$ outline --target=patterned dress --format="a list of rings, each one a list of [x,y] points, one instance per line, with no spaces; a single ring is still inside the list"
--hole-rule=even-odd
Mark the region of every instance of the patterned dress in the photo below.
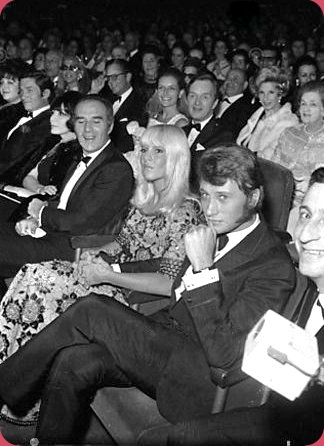
[[[112,297],[127,305],[127,298],[128,290],[104,284],[96,286],[89,286],[81,280],[73,263],[66,261],[54,260],[37,264],[28,264],[22,267],[13,280],[6,294],[0,304],[0,361],[2,362],[64,311],[79,298],[94,292]],[[172,213],[150,216],[144,215],[136,208],[131,208],[123,227],[114,244],[114,250],[110,253],[113,261],[118,263],[145,260],[156,258],[162,258],[159,271],[172,279],[177,275],[185,256],[185,251],[183,238],[190,228],[200,222],[199,207],[196,201],[188,199]],[[37,418],[39,403],[24,417],[18,417],[22,421],[29,421]],[[2,410],[3,415],[17,418],[5,405]]]

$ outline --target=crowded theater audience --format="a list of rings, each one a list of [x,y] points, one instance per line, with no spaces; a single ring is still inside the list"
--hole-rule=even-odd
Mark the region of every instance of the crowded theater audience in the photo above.
[[[323,392],[308,389],[293,403],[273,398],[261,407],[237,409],[239,402],[230,400],[231,410],[214,415],[216,386],[227,387],[227,377],[241,366],[245,340],[252,327],[269,308],[284,315],[287,307],[295,309],[288,315],[318,339],[322,351],[323,314],[321,248],[324,157],[324,29],[321,11],[314,2],[234,2],[204,0],[198,5],[191,0],[175,2],[94,0],[87,5],[77,0],[61,0],[58,5],[30,0],[31,9],[17,0],[6,5],[0,19],[0,246],[0,430],[15,444],[101,444],[110,445],[127,444],[126,429],[114,436],[119,422],[107,420],[114,402],[103,396],[108,387],[121,392],[128,387],[149,398],[159,416],[159,427],[138,421],[132,444],[157,446],[178,445],[304,446],[317,440],[324,427]],[[147,401],[140,398],[141,404],[127,403],[144,420]],[[127,415],[124,409],[117,412],[124,424]],[[292,433],[294,415],[300,426]],[[247,389],[255,406],[254,388]]]

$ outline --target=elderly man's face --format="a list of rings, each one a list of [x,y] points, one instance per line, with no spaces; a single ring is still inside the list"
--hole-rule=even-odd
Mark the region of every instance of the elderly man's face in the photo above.
[[[295,231],[295,241],[297,250],[299,254],[299,268],[302,273],[314,280],[318,287],[322,287],[321,293],[323,292],[324,278],[324,184],[318,183],[314,183],[307,192],[300,208],[298,222]]]
[[[76,106],[75,113],[75,120],[74,129],[78,140],[83,149],[84,154],[94,153],[103,147],[108,140],[110,132],[112,128],[112,123],[108,120],[107,111],[105,105],[97,100],[89,99],[81,102]]]

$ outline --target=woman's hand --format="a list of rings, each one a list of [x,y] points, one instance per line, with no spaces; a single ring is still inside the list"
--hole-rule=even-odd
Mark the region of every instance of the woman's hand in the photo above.
[[[112,272],[111,266],[104,261],[100,256],[94,256],[90,254],[88,256],[84,256],[84,259],[80,260],[78,268],[79,274],[89,285],[99,284],[103,282],[109,282],[110,272]]]

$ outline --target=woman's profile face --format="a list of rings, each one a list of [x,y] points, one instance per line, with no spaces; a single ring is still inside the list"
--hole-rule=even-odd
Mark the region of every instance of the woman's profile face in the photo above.
[[[142,144],[140,151],[140,161],[144,178],[150,182],[164,182],[166,177],[166,163],[167,159],[166,154],[166,150],[161,146],[156,145],[152,144]]]
[[[297,76],[299,83],[300,87],[301,86],[310,81],[315,80],[316,80],[317,77],[316,68],[314,65],[301,65],[298,70],[298,74]]]
[[[317,122],[323,121],[324,114],[324,110],[320,94],[316,90],[311,92],[305,92],[301,98],[299,110],[301,119],[304,124],[313,124]]]
[[[5,101],[9,103],[12,102],[18,101],[19,97],[19,81],[20,80],[6,77],[3,77],[0,81],[0,93]]]
[[[166,107],[176,105],[180,95],[180,91],[178,83],[176,79],[172,76],[163,76],[159,79],[157,91],[158,97],[162,107]]]
[[[61,108],[52,110],[52,114],[50,118],[51,132],[53,134],[57,135],[61,135],[70,131],[66,125],[69,120],[71,116],[66,110],[63,104],[62,103],[60,107]]]
[[[264,82],[259,86],[258,93],[259,99],[262,105],[266,111],[268,111],[275,110],[280,108],[280,94],[279,92],[277,83],[273,82]]]
[[[79,77],[80,71],[79,67],[76,62],[73,58],[65,58],[63,60],[61,68],[64,81],[68,84],[73,83],[77,81]]]

